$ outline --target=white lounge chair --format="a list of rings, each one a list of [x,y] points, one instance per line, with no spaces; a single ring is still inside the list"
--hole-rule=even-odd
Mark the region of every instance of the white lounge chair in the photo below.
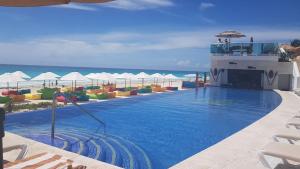
[[[27,145],[13,145],[15,146],[5,147],[3,149],[3,153],[4,153],[15,150],[20,150],[20,152],[16,158],[16,160],[20,160],[24,158],[27,153],[28,149]]]
[[[275,157],[282,159],[285,165],[289,165],[288,161],[286,160],[290,160],[295,162],[300,163],[300,145],[289,144],[276,142],[272,142],[265,146],[261,152],[259,154],[260,160],[263,164],[265,167],[272,168],[265,158],[264,155]]]
[[[297,118],[295,117],[291,119],[287,122],[286,126],[289,128],[290,126],[294,126],[295,128],[300,129],[300,118]]]
[[[290,142],[288,143],[294,144],[293,140],[294,141],[296,141],[300,140],[300,130],[296,129],[286,128],[284,128],[278,131],[277,132],[273,137],[273,138],[275,141],[279,141],[278,138],[283,138],[288,140]]]
[[[50,153],[42,153],[22,159],[14,161],[15,162],[6,162],[4,165],[4,169],[19,169],[23,168],[30,169],[84,169],[87,167],[75,163],[71,160],[64,157],[63,156]]]

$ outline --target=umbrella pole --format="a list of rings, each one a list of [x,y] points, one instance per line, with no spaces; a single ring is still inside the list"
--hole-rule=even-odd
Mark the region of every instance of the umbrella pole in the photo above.
[[[126,78],[125,80],[125,89],[126,87]]]
[[[75,85],[74,92],[76,89],[76,79],[75,81]]]
[[[18,81],[17,83],[17,92],[18,90]]]

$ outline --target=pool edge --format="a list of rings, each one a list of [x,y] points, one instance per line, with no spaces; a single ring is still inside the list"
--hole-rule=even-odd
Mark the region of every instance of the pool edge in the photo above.
[[[281,98],[281,103],[273,110],[260,119],[243,129],[226,138],[221,141],[194,155],[170,167],[170,169],[211,169],[224,168],[237,169],[244,168],[242,169],[251,168],[264,169],[264,167],[259,161],[257,154],[262,147],[268,143],[272,141],[272,137],[280,128],[285,127],[285,123],[296,114],[296,112],[300,110],[299,105],[297,108],[297,104],[300,105],[300,98],[293,93],[284,91],[274,90]]]

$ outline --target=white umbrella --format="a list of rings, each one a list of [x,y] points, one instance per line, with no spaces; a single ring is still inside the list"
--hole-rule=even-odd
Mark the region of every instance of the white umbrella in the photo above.
[[[70,73],[65,75],[61,77],[61,80],[70,81],[89,81],[89,79],[78,72],[72,72]]]
[[[13,72],[12,74],[20,77],[26,79],[28,79],[32,78],[23,72],[21,71],[15,71],[17,72]]]
[[[125,87],[126,89],[126,84],[127,80],[130,80],[130,88],[131,86],[131,79],[134,79],[135,77],[135,75],[131,73],[121,73],[123,74],[119,74],[119,75],[115,77],[118,79],[124,79],[125,81]]]
[[[61,76],[52,72],[46,72],[45,74],[49,75],[50,76],[57,77],[55,78],[60,78]]]
[[[9,88],[9,84],[12,83],[16,83],[17,85],[17,90],[18,88],[18,83],[21,82],[27,81],[21,77],[14,74],[8,73],[7,74],[1,75],[0,79],[0,83],[7,83],[7,87]]]
[[[72,81],[72,89],[73,87],[73,80],[75,83],[75,89],[76,87],[76,82],[78,81],[82,81],[86,82],[90,81],[89,79],[78,72],[72,72],[68,74],[67,74],[63,76],[62,76],[60,80],[68,81]]]
[[[156,80],[156,83],[158,83],[158,79],[164,79],[164,76],[163,75],[159,73],[156,73],[149,76],[154,79],[154,84]]]
[[[177,77],[172,74],[167,74],[169,75],[165,75],[164,78],[167,79],[171,79],[175,80],[179,78]]]
[[[136,75],[135,76],[136,79],[142,79],[142,88],[144,84],[144,80],[152,77],[149,76],[151,75],[146,74],[148,73],[142,72]]]
[[[90,73],[87,75],[84,76],[90,79],[94,79],[94,78],[96,75],[96,73]]]
[[[55,81],[58,80],[57,76],[60,76],[56,74],[51,72],[45,72],[47,73],[42,73],[39,75],[31,79],[31,80],[36,81],[44,81],[44,86],[44,88],[46,84],[45,84],[46,82],[45,81],[48,81],[49,81],[49,88],[50,86],[50,81]]]
[[[31,80],[38,81],[53,80],[58,80],[58,78],[54,75],[47,72],[48,73],[42,73],[39,75],[31,79]]]
[[[164,76],[165,79],[169,79],[169,86],[173,85],[172,84],[172,80],[176,80],[179,78],[177,77],[172,74],[169,74]]]

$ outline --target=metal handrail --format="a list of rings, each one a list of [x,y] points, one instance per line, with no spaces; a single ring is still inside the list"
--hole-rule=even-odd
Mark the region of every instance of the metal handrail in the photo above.
[[[56,109],[57,105],[56,97],[60,96],[64,96],[66,100],[66,101],[70,102],[77,107],[84,113],[85,113],[95,120],[96,121],[102,125],[103,125],[104,129],[104,134],[106,131],[106,125],[103,121],[99,119],[88,111],[84,109],[79,105],[71,99],[65,94],[60,92],[55,92],[53,96],[52,111],[52,118],[51,135],[51,139],[54,140],[55,130],[56,113]]]

